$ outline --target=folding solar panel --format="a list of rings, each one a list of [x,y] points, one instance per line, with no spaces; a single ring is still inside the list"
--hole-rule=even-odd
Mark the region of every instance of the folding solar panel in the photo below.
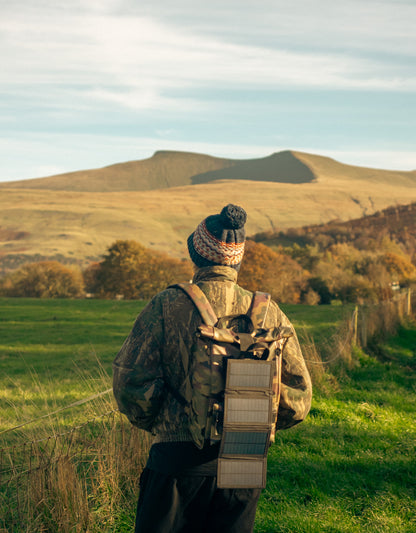
[[[272,400],[271,396],[263,395],[259,397],[249,397],[242,395],[238,395],[232,396],[231,394],[225,396],[224,425],[231,424],[268,424],[271,419],[271,408]]]
[[[270,389],[272,385],[273,375],[273,363],[270,361],[260,361],[248,359],[239,360],[235,359],[229,359],[227,367],[226,389],[242,389],[246,388],[257,389]]]
[[[243,431],[239,430],[235,431],[230,430],[226,430],[223,434],[221,451],[221,455],[248,455],[253,456],[255,455],[264,456],[267,451],[267,447],[270,431],[255,431],[251,430]]]
[[[234,488],[238,487],[255,488],[264,488],[266,481],[267,462],[266,458],[273,419],[273,394],[272,390],[275,366],[274,362],[248,359],[229,359],[227,365],[227,374],[224,398],[224,422],[218,466],[217,479],[218,486],[222,488]]]
[[[247,459],[225,459],[219,458],[218,462],[217,481],[217,486],[220,488],[227,488],[231,487],[236,488],[264,488],[266,484],[267,460],[266,458],[253,460]]]

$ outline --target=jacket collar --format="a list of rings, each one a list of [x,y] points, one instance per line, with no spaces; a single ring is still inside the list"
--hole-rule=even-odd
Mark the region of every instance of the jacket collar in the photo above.
[[[238,282],[237,281],[238,273],[234,268],[226,266],[220,265],[211,266],[200,268],[195,272],[193,279],[193,283],[196,283],[204,281],[230,281],[234,283]]]

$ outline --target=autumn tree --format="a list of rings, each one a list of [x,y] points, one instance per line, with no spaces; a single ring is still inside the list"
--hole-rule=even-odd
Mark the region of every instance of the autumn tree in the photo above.
[[[81,273],[78,270],[67,267],[56,261],[42,261],[24,265],[14,272],[8,275],[2,283],[3,287],[2,291],[6,296],[19,297],[52,298],[67,298],[78,297],[83,294],[83,281]]]
[[[310,272],[313,270],[320,260],[323,254],[319,249],[318,244],[311,245],[299,246],[296,242],[293,246],[287,247],[283,249],[285,254],[291,257],[306,270]]]
[[[107,253],[101,263],[91,265],[84,273],[87,290],[99,297],[106,297],[111,298],[121,295],[127,299],[148,299],[161,290],[165,289],[169,284],[180,281],[189,280],[192,276],[192,270],[190,261],[182,261],[157,252],[153,252],[134,240],[118,240],[109,247]]]
[[[252,291],[259,290],[263,290],[270,293],[276,301],[284,303],[296,303],[300,302],[302,294],[306,288],[307,274],[297,262],[287,255],[279,253],[264,245],[247,239],[245,252],[239,276],[239,283],[245,288]]]
[[[387,252],[380,257],[381,264],[385,267],[392,277],[392,281],[399,281],[403,285],[407,284],[410,281],[414,281],[416,278],[416,267],[412,263],[410,259],[404,255],[392,252]]]
[[[99,262],[93,262],[88,265],[82,272],[86,293],[93,293],[97,292],[98,288],[98,274],[101,267]]]

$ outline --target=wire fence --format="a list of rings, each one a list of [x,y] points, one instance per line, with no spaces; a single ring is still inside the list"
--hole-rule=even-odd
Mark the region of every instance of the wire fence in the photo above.
[[[341,326],[332,337],[320,342],[319,350],[313,339],[305,331],[301,331],[303,355],[314,385],[322,386],[326,371],[340,365],[349,368],[353,365],[352,347],[357,345],[365,349],[374,338],[387,334],[393,334],[405,318],[414,316],[414,311],[416,307],[416,293],[409,289],[396,294],[392,299],[381,302],[377,304],[356,306],[350,316],[346,318]]]
[[[117,410],[112,410],[67,431],[37,440],[33,440],[0,450],[0,532],[45,532],[100,531],[97,522],[97,514],[107,513],[105,520],[109,525],[114,518],[113,509],[121,506],[126,499],[137,497],[139,477],[145,463],[150,445],[148,435],[131,426]],[[98,522],[104,523],[101,515]]]
[[[391,299],[372,305],[356,306],[352,320],[352,340],[354,344],[359,345],[365,348],[370,340],[376,336],[385,333],[394,333],[404,317],[411,317],[416,306],[416,293],[409,288],[405,291],[398,293]]]

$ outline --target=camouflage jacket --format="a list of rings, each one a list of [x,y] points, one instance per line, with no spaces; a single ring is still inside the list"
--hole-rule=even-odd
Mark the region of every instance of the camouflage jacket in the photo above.
[[[134,326],[113,363],[113,389],[120,411],[128,417],[131,423],[151,432],[156,436],[155,442],[176,442],[192,440],[189,432],[183,404],[178,399],[174,391],[180,391],[185,382],[190,364],[191,348],[197,328],[201,323],[200,315],[193,303],[179,288],[168,288],[155,296],[136,319]],[[296,333],[288,339],[283,352],[281,395],[276,429],[288,428],[302,421],[309,412],[312,393],[311,380],[303,358]],[[249,309],[253,294],[237,285],[237,271],[224,265],[198,269],[193,280],[207,296],[217,316],[247,313]],[[271,302],[264,327],[283,326],[293,327],[288,319],[275,302]]]

